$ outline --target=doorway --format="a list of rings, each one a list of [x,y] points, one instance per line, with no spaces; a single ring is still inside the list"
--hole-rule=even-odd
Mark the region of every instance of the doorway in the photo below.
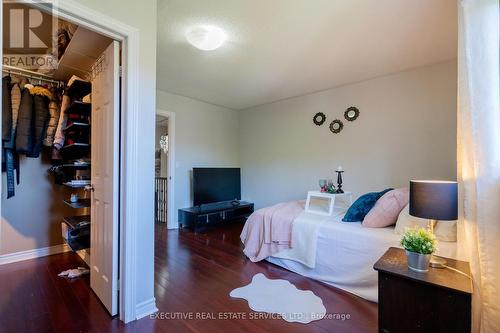
[[[163,110],[157,110],[155,133],[155,223],[161,223],[169,229],[174,229],[178,227],[174,205],[175,199],[174,194],[175,154],[175,113]]]
[[[60,16],[63,5],[58,8],[27,2],[26,8],[14,8],[18,12],[22,10],[32,13],[40,13],[40,17],[49,16],[49,21],[59,24],[58,35],[61,31],[60,23],[64,17],[65,38],[69,40],[61,55],[61,44],[57,45],[59,54],[54,57],[58,65],[55,69],[23,68],[5,66],[1,69],[4,75],[19,77],[36,90],[57,88],[61,90],[60,95],[67,99],[67,105],[54,102],[54,109],[69,110],[62,125],[58,125],[58,116],[53,116],[51,108],[50,121],[54,118],[55,127],[65,134],[67,140],[58,147],[51,142],[45,145],[46,124],[40,125],[42,142],[46,147],[42,149],[38,165],[49,164],[57,168],[59,178],[64,168],[64,177],[57,180],[59,200],[66,209],[78,209],[76,217],[61,211],[59,217],[53,214],[60,206],[47,205],[47,220],[54,225],[60,224],[65,227],[57,233],[50,231],[49,241],[66,244],[48,247],[48,251],[40,251],[37,247],[30,252],[41,256],[71,249],[76,252],[81,249],[86,253],[82,256],[91,270],[90,285],[110,314],[118,314],[118,258],[119,225],[118,214],[121,195],[119,191],[120,177],[120,165],[126,164],[120,158],[120,151],[124,144],[120,142],[120,104],[129,109],[128,96],[120,96],[120,88],[125,85],[132,94],[136,89],[129,89],[127,80],[119,78],[122,46],[129,45],[126,33],[118,38],[114,33],[106,33],[100,26],[89,19],[85,21],[82,16],[76,17],[76,10],[66,11]],[[74,231],[70,237],[77,235],[82,239],[88,237],[91,241],[73,242],[67,236]],[[40,183],[52,181],[44,172],[36,176]],[[39,194],[35,199],[44,202],[53,196]],[[19,89],[23,94],[28,89],[24,82]],[[19,189],[18,195],[27,190],[37,192],[34,188]],[[53,150],[57,150],[62,157],[54,158]],[[122,320],[126,310],[124,305],[120,310]],[[47,107],[53,100],[54,92],[47,101]],[[8,206],[3,203],[4,212],[8,213]],[[21,209],[9,207],[12,212]],[[11,85],[7,89],[10,98]],[[125,294],[128,288],[121,288]],[[94,18],[98,22],[102,17]],[[126,304],[122,298],[120,304]],[[32,172],[32,168],[24,170]],[[31,239],[38,240],[34,235]],[[115,21],[111,26],[117,26]],[[133,53],[127,50],[125,54]]]
[[[2,222],[9,226],[10,233],[2,236],[2,244],[7,254],[23,251],[36,251],[40,248],[59,246],[62,251],[70,250],[81,256],[85,263],[80,267],[64,267],[60,275],[90,275],[90,286],[111,316],[118,314],[118,269],[119,133],[120,99],[119,86],[120,42],[59,17],[52,11],[25,3],[2,3],[8,21],[26,14],[39,18],[41,30],[36,38],[46,37],[45,47],[39,55],[31,55],[37,62],[26,62],[26,53],[34,50],[29,42],[18,48],[9,47],[24,35],[23,19],[18,25],[6,24],[7,36],[2,48],[7,60],[2,65],[2,84],[3,150],[6,162],[4,188],[7,188],[7,196],[2,196],[3,216]],[[34,207],[27,214],[25,207]],[[14,175],[17,170],[17,183]]]
[[[119,166],[120,170],[119,199],[120,210],[119,215],[120,232],[119,237],[120,244],[119,251],[119,318],[126,323],[141,318],[157,311],[154,297],[152,260],[146,259],[139,260],[139,256],[149,258],[145,253],[155,251],[144,240],[153,235],[153,226],[146,228],[142,226],[144,208],[152,204],[152,195],[141,196],[137,193],[149,191],[153,185],[139,176],[144,164],[153,163],[153,159],[142,148],[147,137],[154,134],[143,134],[144,129],[137,125],[139,119],[146,117],[153,117],[154,111],[153,106],[148,104],[148,96],[152,94],[140,84],[141,71],[145,67],[140,61],[140,56],[142,52],[140,40],[141,30],[109,15],[104,14],[74,0],[68,0],[50,3],[29,0],[24,2],[38,8],[51,12],[59,17],[120,42],[122,46],[121,83],[121,112],[123,116],[120,125],[120,147]],[[136,278],[140,271],[151,283],[139,283]],[[51,249],[33,253],[34,255],[52,253]],[[146,213],[146,217],[153,219],[152,208],[150,213]],[[4,26],[0,15],[0,26]],[[147,110],[143,109],[146,104]]]
[[[156,115],[155,140],[155,222],[166,225],[168,222],[168,181],[169,183],[168,174],[169,137],[168,126],[169,118],[161,115]]]

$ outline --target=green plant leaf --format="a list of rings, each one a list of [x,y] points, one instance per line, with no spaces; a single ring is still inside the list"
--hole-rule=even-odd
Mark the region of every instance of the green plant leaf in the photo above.
[[[407,228],[401,239],[401,244],[405,250],[412,252],[423,254],[431,254],[437,250],[437,241],[435,235],[428,230],[423,228],[415,227],[413,228]]]

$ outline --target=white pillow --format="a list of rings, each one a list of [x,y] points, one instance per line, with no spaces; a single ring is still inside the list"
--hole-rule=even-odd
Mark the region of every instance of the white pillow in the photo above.
[[[395,228],[394,230],[396,234],[402,235],[406,228],[416,226],[426,228],[428,224],[428,219],[425,219],[412,216],[409,213],[409,205],[407,205],[401,212],[398,217]],[[457,230],[456,221],[438,221],[434,227],[434,233],[436,237],[439,241],[453,242],[457,242]]]

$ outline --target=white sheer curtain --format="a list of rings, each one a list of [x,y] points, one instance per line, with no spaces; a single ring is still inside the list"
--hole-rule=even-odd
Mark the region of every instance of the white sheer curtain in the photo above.
[[[499,33],[500,29],[499,18],[499,0],[459,0],[458,91],[458,136],[457,140],[458,158],[458,176],[461,183],[461,195],[464,199],[458,231],[460,256],[471,263],[474,282],[473,309],[473,332],[500,332],[500,136]]]

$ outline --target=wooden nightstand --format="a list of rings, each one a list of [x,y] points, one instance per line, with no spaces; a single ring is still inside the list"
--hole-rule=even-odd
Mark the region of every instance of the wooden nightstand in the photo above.
[[[427,273],[414,272],[407,267],[407,260],[404,250],[392,247],[374,264],[374,269],[378,271],[379,301],[379,332],[395,333],[428,332],[436,333],[441,332],[471,332],[471,308],[472,282],[470,278],[448,268],[440,269],[430,267]],[[470,275],[470,268],[467,262],[450,259],[446,258],[447,265]]]

